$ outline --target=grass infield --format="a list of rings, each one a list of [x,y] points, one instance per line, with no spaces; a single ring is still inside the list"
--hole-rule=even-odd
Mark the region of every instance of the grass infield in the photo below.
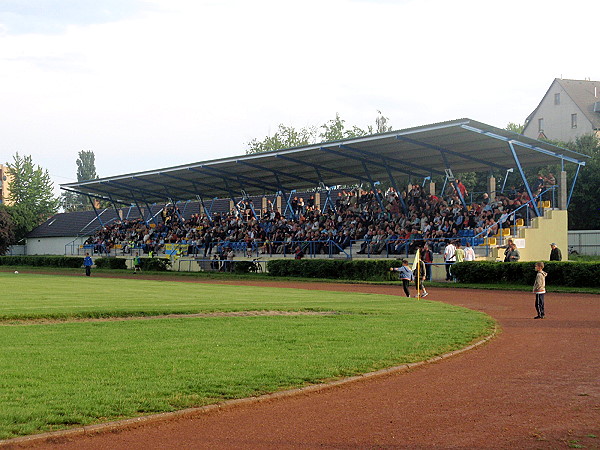
[[[405,363],[419,361],[460,348],[491,332],[495,322],[485,314],[441,303],[386,295],[140,280],[0,273],[2,295],[0,311],[0,439],[213,403],[228,399],[246,397],[357,374]],[[336,311],[333,315],[166,318],[143,320],[76,322],[72,319],[243,311]]]

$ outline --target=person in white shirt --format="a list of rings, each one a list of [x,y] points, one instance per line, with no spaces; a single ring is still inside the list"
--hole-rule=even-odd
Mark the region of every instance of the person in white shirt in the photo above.
[[[464,260],[467,261],[474,261],[475,259],[475,254],[474,250],[469,242],[467,242],[465,247],[464,249],[465,255]]]
[[[456,248],[452,241],[449,241],[444,250],[444,257],[446,272],[446,281],[452,281],[451,267],[456,261]]]

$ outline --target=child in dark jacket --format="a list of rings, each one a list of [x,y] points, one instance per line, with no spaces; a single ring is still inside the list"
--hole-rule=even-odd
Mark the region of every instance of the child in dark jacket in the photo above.
[[[405,258],[402,262],[402,267],[390,268],[390,271],[394,271],[399,272],[399,277],[402,281],[404,290],[406,297],[410,297],[409,289],[410,281],[412,281],[414,277],[413,272],[408,265],[408,262]]]

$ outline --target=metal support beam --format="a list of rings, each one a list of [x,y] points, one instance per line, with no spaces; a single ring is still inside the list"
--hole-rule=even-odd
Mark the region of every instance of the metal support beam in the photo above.
[[[301,160],[284,155],[277,155],[277,157],[288,161],[322,170],[323,171],[329,172],[352,179],[358,180],[359,183],[365,182],[369,181],[356,175],[346,173],[342,171],[335,169],[319,166],[315,164],[306,162]]]
[[[405,214],[408,212],[408,208],[405,201],[402,196],[401,192],[399,191],[395,180],[390,169],[386,165],[386,168],[390,182],[396,193],[401,204],[403,210]]]
[[[576,170],[573,181],[572,182],[567,200],[567,204],[566,206],[568,210],[568,206],[569,207],[574,189],[579,173],[581,166],[582,165],[578,164]]]
[[[316,182],[313,180],[289,173],[285,173],[281,171],[274,169],[267,168],[254,164],[245,161],[239,160],[235,162],[246,166],[280,175],[280,176],[284,176],[296,179],[296,180],[303,181],[309,183],[314,183],[316,186]]]
[[[350,155],[350,154],[325,147],[321,147],[320,149],[335,155],[354,160],[362,163],[367,162],[370,164],[383,168],[387,168],[383,162],[379,162],[375,160],[371,157]],[[394,170],[408,175],[423,176],[421,175],[406,169],[395,166],[390,166]],[[339,148],[346,150],[355,150],[350,147],[344,145],[340,145]],[[360,154],[361,152],[357,152]]]
[[[462,154],[437,145],[431,144],[404,136],[397,136],[397,139],[406,142],[422,147],[441,152],[443,154],[449,154],[466,160],[475,162],[497,168],[497,169],[506,170],[507,168],[501,165],[487,161],[474,157]]]
[[[532,145],[519,141],[513,138],[508,138],[497,134],[482,130],[478,129],[474,127],[462,124],[461,127],[464,129],[488,136],[499,140],[526,148],[548,155],[568,161],[576,164],[585,165],[584,161],[580,160],[570,157],[545,149]]]
[[[519,160],[518,156],[512,142],[509,139],[508,144],[510,149],[525,186],[529,197],[536,215],[538,217],[540,216],[540,212],[538,208],[527,179],[524,172]]]
[[[406,169],[400,169],[396,166],[391,168],[397,171],[410,175],[414,175],[420,177],[420,178],[425,176],[424,174],[434,173],[442,176],[444,173],[440,171],[433,170],[429,167],[425,167],[396,158],[387,157],[367,151],[358,149],[347,145],[340,145],[340,148],[364,155],[369,162],[372,162],[377,159],[386,160],[388,165],[390,162],[424,172],[412,172]]]
[[[373,192],[379,204],[382,211],[386,211],[381,198],[378,193],[376,185],[370,174],[370,173],[365,162],[363,160],[362,165],[365,172],[373,190]]]
[[[88,196],[88,200],[89,200],[92,207],[95,213],[96,217],[98,221],[103,228],[104,224],[100,217],[100,213],[99,215],[97,209],[95,206],[94,202],[90,196]]]

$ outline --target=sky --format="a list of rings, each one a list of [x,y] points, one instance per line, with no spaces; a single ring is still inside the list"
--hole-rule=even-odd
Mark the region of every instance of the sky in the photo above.
[[[0,0],[0,163],[11,162],[15,153],[32,156],[33,162],[48,170],[58,193],[60,184],[76,181],[76,160],[81,149],[94,151],[98,176],[104,177],[244,154],[250,140],[273,134],[280,123],[297,128],[322,125],[339,114],[348,127],[373,125],[380,110],[395,130],[465,117],[503,128],[510,122],[521,123],[536,107],[555,78],[600,80],[600,64],[597,57],[597,0],[505,0],[501,2],[474,0],[41,0]]]

